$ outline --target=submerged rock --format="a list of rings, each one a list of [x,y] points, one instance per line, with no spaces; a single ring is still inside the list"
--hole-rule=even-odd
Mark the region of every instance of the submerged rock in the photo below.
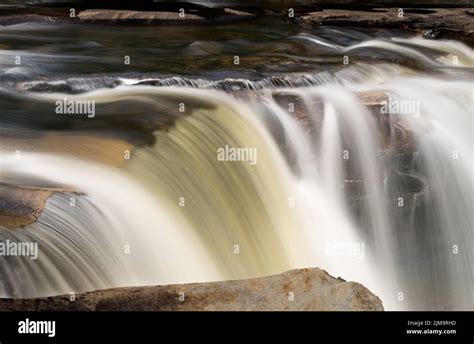
[[[67,295],[33,299],[0,299],[0,311],[152,311],[383,311],[382,301],[361,284],[354,282],[348,282],[340,278],[334,278],[325,271],[317,268],[306,269],[292,270],[284,273],[267,277],[244,280],[177,285],[134,287],[119,288],[97,291],[76,295],[74,301]]]

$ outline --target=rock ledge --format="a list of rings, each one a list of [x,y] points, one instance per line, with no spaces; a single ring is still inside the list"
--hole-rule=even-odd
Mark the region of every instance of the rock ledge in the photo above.
[[[359,283],[346,281],[340,278],[334,278],[325,271],[317,268],[293,270],[277,275],[253,279],[218,282],[160,286],[130,287],[110,289],[90,292],[77,295],[75,301],[70,301],[69,295],[32,299],[0,299],[0,311],[7,311],[383,311],[382,303],[380,299]]]

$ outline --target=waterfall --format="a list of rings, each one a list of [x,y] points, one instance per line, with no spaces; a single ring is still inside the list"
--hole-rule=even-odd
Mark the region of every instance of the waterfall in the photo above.
[[[16,173],[24,173],[35,178],[53,179],[57,182],[72,185],[81,193],[75,195],[61,194],[51,197],[40,221],[24,228],[13,231],[2,229],[2,237],[28,242],[39,242],[38,260],[27,261],[17,268],[16,262],[22,262],[21,257],[2,257],[2,276],[12,277],[29,282],[17,284],[10,295],[11,287],[4,288],[1,293],[5,296],[29,297],[82,291],[107,287],[144,284],[166,284],[182,280],[190,282],[206,276],[212,279],[218,278],[217,269],[194,233],[183,223],[168,216],[157,201],[147,192],[129,181],[127,177],[118,171],[82,161],[42,154],[26,154],[22,159],[13,161],[6,156],[3,160],[2,172],[8,173],[13,167]],[[69,205],[71,196],[76,199],[74,206]],[[194,270],[188,268],[196,263]],[[40,165],[45,168],[37,169]]]
[[[90,156],[79,148],[53,147],[47,144],[37,148],[34,143],[49,137],[37,137],[51,119],[30,115],[12,120],[8,129],[26,137],[20,159],[11,148],[22,141],[10,134],[0,145],[0,187],[55,183],[68,186],[68,191],[56,191],[47,201],[39,220],[16,230],[0,225],[0,240],[38,242],[38,260],[0,256],[0,297],[34,297],[121,286],[178,283],[258,277],[300,267],[317,266],[345,279],[360,282],[380,296],[386,309],[470,309],[474,308],[473,233],[472,196],[474,172],[473,159],[472,81],[465,76],[452,80],[449,56],[459,56],[458,73],[468,72],[472,52],[464,46],[442,42],[438,44],[418,40],[370,41],[344,48],[313,38],[308,41],[345,52],[371,47],[406,56],[441,72],[438,78],[390,63],[370,66],[361,63],[324,81],[300,85],[248,84],[247,91],[233,94],[211,84],[147,87],[142,80],[123,79],[119,87],[67,95],[68,99],[94,100],[98,119],[77,120],[77,143],[91,150]],[[98,129],[112,141],[133,146],[129,158],[122,158],[123,150],[107,150],[110,159],[97,158],[91,151],[101,148],[88,143]],[[67,94],[33,92],[20,95],[44,111]],[[361,99],[360,94],[384,94],[382,109],[377,109]],[[125,118],[137,121],[114,132],[109,128]],[[53,120],[57,127],[48,134],[53,136],[62,130],[75,130]],[[147,139],[136,140],[142,133]]]

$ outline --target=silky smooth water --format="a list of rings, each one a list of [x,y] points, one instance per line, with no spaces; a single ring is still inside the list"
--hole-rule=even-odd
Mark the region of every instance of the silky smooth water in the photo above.
[[[330,274],[362,283],[381,298],[386,309],[473,309],[474,299],[472,188],[473,184],[472,49],[456,42],[429,42],[418,39],[375,40],[346,45],[339,41],[328,44],[332,55],[341,56],[357,50],[359,54],[395,54],[405,65],[395,64],[385,57],[375,64],[361,62],[329,72],[292,73],[275,83],[274,74],[267,81],[240,79],[249,87],[223,90],[214,83],[235,83],[233,76],[217,80],[178,76],[168,86],[162,77],[115,77],[119,85],[109,90],[94,85],[87,93],[26,92],[17,94],[6,85],[2,91],[1,181],[17,185],[52,182],[70,187],[74,192],[56,193],[49,199],[39,221],[20,229],[0,228],[0,238],[39,242],[39,259],[34,261],[18,257],[0,257],[1,297],[33,297],[119,286],[177,283],[258,277],[294,268],[316,266],[327,270]],[[93,119],[60,118],[52,114],[55,100],[64,98],[95,100],[97,117]],[[131,144],[130,160],[122,157],[123,150],[105,150],[121,164],[112,164],[81,151],[86,144],[94,136]],[[361,99],[360,94],[383,94],[394,103],[408,101],[419,111],[382,112]],[[226,147],[256,150],[256,160],[220,161],[217,152]],[[76,148],[35,146],[62,132],[79,134]],[[329,47],[319,37],[296,34],[296,40],[312,45]],[[70,206],[70,197],[77,199],[75,207]],[[15,154],[16,148],[22,151],[20,159]]]

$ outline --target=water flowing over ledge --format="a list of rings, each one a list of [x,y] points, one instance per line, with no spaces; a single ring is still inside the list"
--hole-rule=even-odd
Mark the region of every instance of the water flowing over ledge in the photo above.
[[[351,280],[361,281],[383,299],[389,309],[400,307],[396,300],[396,289],[405,290],[408,308],[469,308],[473,297],[470,292],[472,250],[461,245],[472,241],[472,215],[468,210],[470,199],[471,168],[464,158],[454,160],[448,157],[456,151],[461,158],[472,155],[468,83],[414,78],[368,89],[382,91],[394,100],[407,98],[424,99],[417,111],[374,115],[353,93],[364,88],[330,85],[300,89],[283,89],[288,97],[277,102],[269,91],[260,102],[234,98],[216,90],[131,86],[97,91],[87,94],[100,106],[109,106],[118,101],[126,108],[124,101],[151,105],[164,116],[175,117],[175,124],[167,130],[154,131],[153,142],[133,151],[132,158],[119,169],[90,161],[42,152],[24,153],[19,161],[7,150],[3,152],[2,173],[28,176],[29,180],[50,180],[73,187],[78,192],[73,213],[69,204],[70,195],[57,194],[50,198],[39,221],[23,229],[1,232],[4,239],[39,242],[41,247],[49,247],[47,256],[30,264],[45,266],[35,274],[21,274],[23,289],[18,288],[14,279],[4,281],[4,296],[28,297],[121,286],[245,278],[276,273],[293,267],[317,265]],[[258,164],[253,166],[244,162],[219,162],[215,151],[226,144],[235,147],[255,147],[258,151]],[[292,98],[310,123],[302,126],[288,109]],[[464,247],[453,262],[449,252],[442,255],[439,248],[450,243]],[[8,263],[1,265],[5,275],[10,276],[30,267]],[[35,99],[47,104],[58,98],[56,94],[35,95]],[[176,118],[177,100],[188,104],[187,112]],[[440,284],[440,290],[426,293],[426,284]],[[134,248],[132,256],[124,255],[124,244]],[[448,183],[441,181],[446,172],[453,176]],[[444,116],[446,109],[455,109],[451,117]],[[108,119],[105,107],[98,115]],[[156,230],[148,230],[150,224],[159,224]],[[344,161],[339,152],[353,157]],[[436,265],[436,274],[430,274],[432,264]],[[45,280],[42,270],[51,273]],[[180,208],[180,198],[188,201]],[[236,242],[240,252],[235,255]]]
[[[228,26],[229,33],[210,28],[205,39],[193,36],[188,28],[178,30],[162,45],[147,46],[159,29],[130,29],[119,34],[90,27],[12,26],[0,31],[2,41],[0,99],[0,164],[1,241],[38,243],[38,259],[0,255],[0,296],[21,299],[130,286],[176,284],[262,277],[301,267],[317,266],[343,278],[361,282],[382,299],[386,309],[474,309],[472,186],[473,182],[472,49],[462,43],[398,36],[398,31],[374,32],[349,28],[320,27],[304,32],[286,24],[272,31],[250,22],[246,28]],[[134,34],[146,36],[134,60],[143,72],[125,70],[121,52]],[[72,102],[89,101],[95,105],[94,114],[56,112],[56,101]],[[251,160],[228,155],[221,160],[217,152],[225,147],[255,151]],[[236,50],[243,52],[239,71],[232,62]],[[14,65],[14,57],[22,54],[24,65]],[[120,301],[109,307],[123,307]],[[71,77],[72,66],[78,75]],[[92,42],[90,32],[97,34]]]

